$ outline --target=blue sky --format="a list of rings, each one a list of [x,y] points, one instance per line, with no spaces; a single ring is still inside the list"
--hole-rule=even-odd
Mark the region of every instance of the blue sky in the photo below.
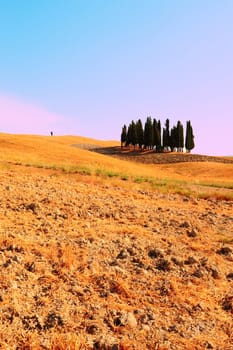
[[[7,0],[0,3],[0,128],[1,132],[47,134],[52,130],[57,134],[72,134],[104,139],[119,139],[122,125],[130,123],[132,119],[140,118],[144,121],[148,115],[159,119],[163,124],[168,117],[172,125],[180,120],[185,124],[186,120],[191,119],[195,135],[196,153],[217,154],[233,154],[233,71],[232,67],[233,57],[232,39],[233,35],[233,1],[229,0],[106,0]]]

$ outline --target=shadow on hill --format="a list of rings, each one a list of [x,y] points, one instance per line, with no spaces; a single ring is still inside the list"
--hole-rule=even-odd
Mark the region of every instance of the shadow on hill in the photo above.
[[[229,158],[194,154],[171,152],[173,153],[157,153],[152,150],[135,150],[132,148],[121,148],[120,146],[108,147],[102,147],[95,144],[77,144],[72,146],[105,155],[116,157],[125,160],[129,160],[142,163],[149,164],[166,164],[170,163],[193,162],[208,162],[229,163],[233,164],[233,159]]]

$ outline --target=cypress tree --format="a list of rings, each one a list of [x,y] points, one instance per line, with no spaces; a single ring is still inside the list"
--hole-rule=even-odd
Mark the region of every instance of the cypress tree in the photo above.
[[[157,152],[159,150],[160,152],[161,148],[161,125],[159,120],[153,119],[153,146],[157,146],[156,147]]]
[[[141,149],[143,144],[144,144],[144,132],[141,120],[140,118],[136,123],[137,136],[139,148]]]
[[[184,142],[184,137],[183,126],[181,122],[179,120],[177,123],[177,146],[179,151],[183,152]]]
[[[164,149],[166,142],[166,130],[167,129],[163,128],[162,137],[162,148]]]
[[[177,146],[177,127],[175,126],[173,126],[172,130],[171,128],[170,143],[171,151],[175,151],[174,150]]]
[[[132,143],[132,126],[133,125],[129,124],[127,132],[126,143],[127,146],[130,146]]]
[[[189,150],[192,150],[195,146],[194,138],[193,129],[190,121],[190,141]]]
[[[144,125],[144,145],[145,149],[148,147],[149,143],[148,138],[149,140],[148,133],[148,121],[147,119]]]
[[[121,137],[121,147],[122,149],[123,145],[125,145],[127,137],[127,128],[125,124],[122,128]]]
[[[188,152],[189,152],[195,147],[193,131],[193,129],[190,121],[187,121],[186,126],[186,130],[185,147]]]
[[[138,142],[137,136],[137,132],[136,125],[134,121],[132,121],[131,124],[131,143],[134,147],[135,150],[135,147]]]
[[[145,148],[151,148],[153,143],[153,128],[152,121],[151,117],[147,117],[147,119],[145,123],[144,134],[144,142]]]
[[[163,147],[168,148],[170,145],[170,124],[169,119],[166,119],[165,126],[165,128],[163,128]]]
[[[159,137],[158,142],[159,140],[158,145],[161,146],[161,123],[159,119],[158,123],[158,127]]]
[[[157,146],[158,142],[158,136],[159,138],[158,131],[158,124],[156,119],[153,119],[153,147],[156,146]]]
[[[162,143],[161,132],[161,123],[159,119],[158,121],[158,144],[156,145],[156,149],[159,151],[161,151],[162,144],[160,143]]]

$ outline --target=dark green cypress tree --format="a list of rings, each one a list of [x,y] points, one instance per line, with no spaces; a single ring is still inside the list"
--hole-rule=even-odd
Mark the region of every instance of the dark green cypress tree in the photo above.
[[[147,117],[147,119],[145,123],[144,132],[144,142],[145,148],[151,148],[153,143],[153,126],[151,117]]]
[[[157,141],[156,146],[156,152],[161,152],[162,148],[162,137],[161,132],[162,134],[161,128],[161,124],[160,120],[158,120],[157,125],[157,133],[156,137]]]
[[[136,123],[137,134],[138,144],[140,149],[141,149],[143,144],[144,144],[144,132],[141,119],[139,119]]]
[[[153,146],[155,146],[157,151],[160,151],[161,149],[161,125],[159,120],[153,119]]]
[[[162,133],[162,148],[164,149],[165,146],[164,146],[166,143],[166,129],[165,128],[161,129],[163,130]]]
[[[171,128],[170,143],[171,151],[175,151],[174,150],[177,146],[177,127],[175,126],[173,126],[172,130]]]
[[[178,151],[183,152],[184,144],[184,137],[183,126],[181,122],[179,120],[177,123],[177,143]]]
[[[125,124],[122,128],[121,137],[121,146],[122,148],[124,144],[125,145],[127,137],[127,128]]]
[[[148,132],[149,134],[148,129],[148,122],[147,119],[144,125],[144,145],[145,149],[148,147],[149,143],[148,138],[149,140]]]
[[[195,147],[194,138],[193,129],[191,123],[191,121],[187,121],[186,126],[186,130],[185,147],[188,152],[189,152]]]
[[[134,121],[132,121],[131,124],[131,140],[132,138],[131,142],[134,147],[134,150],[138,142],[137,133],[136,125]]]
[[[169,148],[170,144],[170,124],[169,119],[166,119],[165,126],[165,128],[163,128],[163,147],[167,149]]]
[[[189,148],[190,144],[189,146],[190,140],[190,121],[187,121],[186,124],[186,132],[185,143],[185,147],[188,153],[189,152],[190,152]]]
[[[161,151],[162,144],[161,129],[161,123],[159,119],[158,121],[158,144],[156,145],[156,149],[159,151]]]
[[[129,124],[127,132],[126,143],[127,146],[130,146],[132,143],[132,126],[133,125]]]
[[[156,119],[153,119],[153,147],[155,147],[158,143],[158,135],[159,137],[158,132],[158,124]]]
[[[191,151],[195,146],[194,137],[193,128],[191,124],[191,121],[190,124],[190,141],[189,150]]]

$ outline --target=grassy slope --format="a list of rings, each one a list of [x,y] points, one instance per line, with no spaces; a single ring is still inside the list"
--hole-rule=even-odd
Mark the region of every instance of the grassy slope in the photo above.
[[[60,169],[70,173],[72,172],[103,176],[135,181],[139,183],[149,184],[155,187],[168,191],[184,193],[188,195],[196,193],[202,196],[223,196],[232,199],[233,177],[233,164],[226,164],[206,162],[207,163],[197,163],[161,164],[151,165],[134,163],[113,158],[75,147],[72,145],[83,144],[89,144],[103,147],[116,146],[120,144],[113,141],[101,141],[82,137],[70,136],[55,137],[26,135],[16,135],[0,134],[0,161],[2,164],[11,163],[34,166],[43,168]],[[219,188],[221,192],[219,195]]]

